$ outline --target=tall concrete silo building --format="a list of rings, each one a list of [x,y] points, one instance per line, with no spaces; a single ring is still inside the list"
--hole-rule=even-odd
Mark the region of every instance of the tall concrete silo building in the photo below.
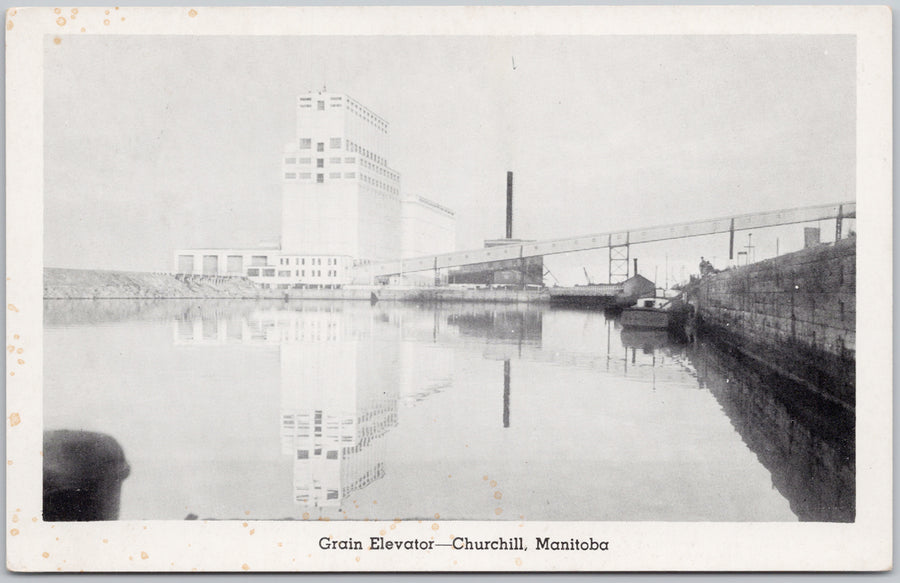
[[[388,122],[357,101],[345,95],[321,92],[299,96],[296,101],[297,123],[296,138],[285,147],[283,165],[282,254],[320,254],[350,257],[362,262],[394,259],[401,256],[401,209],[400,174],[390,167]]]

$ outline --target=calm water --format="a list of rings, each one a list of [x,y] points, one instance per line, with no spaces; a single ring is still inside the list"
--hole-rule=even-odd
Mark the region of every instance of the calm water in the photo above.
[[[480,304],[423,305],[351,302],[227,302],[49,301],[45,307],[44,428],[86,429],[111,434],[122,445],[133,472],[122,486],[121,519],[246,518],[414,519],[579,520],[737,521],[854,520],[853,416],[814,401],[793,387],[708,346],[675,344],[664,333],[627,331],[601,312]]]

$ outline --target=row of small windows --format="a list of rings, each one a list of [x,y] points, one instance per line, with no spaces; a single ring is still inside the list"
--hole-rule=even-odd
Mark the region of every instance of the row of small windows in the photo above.
[[[312,180],[312,173],[306,172],[295,173],[293,172],[286,172],[283,177],[287,180]],[[343,178],[348,179],[356,179],[356,172],[343,172]],[[338,179],[342,178],[342,172],[332,172],[327,176],[331,179]],[[319,172],[316,176],[316,182],[323,183],[325,179],[325,175]]]
[[[371,124],[384,133],[387,133],[387,124],[377,116],[368,110],[353,101],[348,100],[348,108],[354,113]],[[313,109],[313,99],[310,97],[300,97],[299,107],[309,109]],[[330,107],[342,107],[342,97],[330,97]],[[315,109],[318,111],[326,111],[326,101],[317,99],[315,102]]]
[[[398,189],[384,182],[374,178],[370,177],[365,174],[360,174],[361,180],[376,187],[381,189],[395,194],[398,193]]]
[[[309,459],[309,450],[297,450],[297,459]],[[335,450],[330,450],[326,452],[326,459],[334,460],[338,459],[338,452]],[[322,450],[318,448],[314,450],[314,455],[317,456],[321,455]]]
[[[309,265],[322,265],[322,258],[317,258],[313,257],[315,258],[310,258]],[[326,258],[327,265],[338,265],[338,258],[334,257]],[[306,258],[294,258],[294,265],[306,265]],[[280,265],[291,265],[291,258],[285,258],[281,257],[280,260]]]
[[[361,106],[352,101],[348,101],[348,106],[351,111],[370,123],[376,127],[384,133],[387,133],[387,124],[384,122],[377,116]]]
[[[297,164],[304,165],[312,164],[312,158],[306,157],[301,158],[291,157],[286,157],[284,161],[286,165],[293,165]],[[328,159],[330,164],[338,164],[342,163],[349,164],[356,164],[356,157],[346,157],[342,159],[341,157],[332,157]],[[324,167],[324,158],[316,158],[317,167]]]
[[[247,277],[276,277],[276,270],[272,268],[268,269],[248,268],[247,273]],[[291,277],[291,270],[277,270],[277,277]],[[306,277],[308,270],[302,269],[300,270],[294,270],[294,277]],[[309,276],[314,277],[322,277],[322,270],[309,270]],[[326,277],[338,277],[338,270],[327,270],[326,273],[327,273]]]
[[[384,157],[379,156],[367,149],[356,144],[350,140],[347,140],[347,150],[351,152],[356,152],[360,153],[362,157],[367,158],[375,162],[384,166],[388,165],[387,161]]]
[[[329,149],[342,149],[342,138],[338,137],[333,137],[329,139]],[[300,138],[299,143],[300,149],[312,149],[312,138]],[[316,150],[320,152],[325,151],[325,142],[316,142]]]
[[[394,180],[398,180],[400,176],[395,173],[391,172],[385,168],[369,162],[365,160],[361,160],[361,165],[366,168],[387,178]]]

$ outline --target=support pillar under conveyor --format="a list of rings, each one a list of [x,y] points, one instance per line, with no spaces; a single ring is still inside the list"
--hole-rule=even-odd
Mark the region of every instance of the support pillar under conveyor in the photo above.
[[[618,283],[623,282],[628,279],[629,275],[630,253],[630,246],[628,242],[622,245],[609,246],[609,283]]]

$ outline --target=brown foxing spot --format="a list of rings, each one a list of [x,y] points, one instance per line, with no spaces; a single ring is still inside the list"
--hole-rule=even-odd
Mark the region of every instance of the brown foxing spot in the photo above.
[[[12,20],[9,20],[7,23],[6,27],[8,31],[12,30],[14,28],[14,24]],[[10,279],[8,278],[7,278],[8,280]]]
[[[8,310],[16,312],[19,312],[19,310],[14,304],[10,303],[9,305],[8,303]]]
[[[105,10],[104,14],[107,15],[109,15],[110,11],[109,13],[109,10]]]
[[[308,520],[310,516],[308,512],[304,512],[302,516],[302,517],[304,520]]]
[[[15,350],[15,346],[13,345],[9,345],[8,344],[7,349],[9,353],[13,353]]]
[[[490,485],[492,488],[497,486],[497,482],[495,480],[491,480],[490,483]]]
[[[13,460],[8,460],[7,463],[9,466],[13,465]]]
[[[502,494],[500,491],[496,491],[494,494],[494,498],[499,500],[500,499],[502,498]]]
[[[103,539],[102,540],[103,543],[108,543],[108,539],[105,538]]]
[[[439,519],[440,517],[439,513],[435,513],[434,517],[435,519]]]
[[[81,29],[82,34],[84,32],[86,32],[86,30],[83,26]]]
[[[38,518],[37,520],[37,517],[32,517],[32,522],[37,522]]]
[[[22,348],[18,348],[16,351],[17,354],[22,354],[24,351],[24,349]]]
[[[18,521],[19,519],[17,515],[14,514],[11,519],[13,523],[19,522]]]
[[[108,26],[110,23],[109,19],[104,19],[103,24]]]
[[[382,529],[381,531],[380,529],[380,535],[383,536],[386,534],[386,531]]]
[[[13,371],[12,371],[8,374],[11,376],[15,376],[15,372]]]
[[[20,365],[26,364],[25,363],[24,359],[19,358],[18,360],[17,358],[17,363]]]
[[[439,524],[437,523],[433,523],[431,527],[433,531],[434,530],[438,530],[439,528]]]
[[[482,479],[486,481],[487,479],[488,481],[488,476],[486,475],[484,475]]]
[[[247,522],[244,522],[243,521],[242,526],[246,528],[248,525],[248,523]]]
[[[256,529],[250,529],[249,534],[252,535],[254,534],[255,530]]]
[[[42,556],[45,558],[49,558],[49,553],[45,551],[45,552],[42,553]]]
[[[515,561],[516,566],[520,566],[522,565],[522,561],[521,558],[516,558]]]
[[[21,423],[21,418],[18,412],[13,412],[9,417],[10,426],[15,426]]]
[[[72,8],[71,10],[71,14],[75,15],[78,14],[78,8]]]
[[[196,17],[198,13],[197,12],[195,9],[191,9],[190,11],[189,9],[188,15],[193,18],[194,17]]]
[[[500,515],[503,511],[502,508],[499,507],[495,509],[495,513],[496,515]]]
[[[65,25],[67,21],[65,17],[60,16],[56,21],[57,25],[60,26],[65,26]]]
[[[141,553],[141,557],[144,561],[145,560],[149,559],[149,554],[144,551],[142,551]]]
[[[243,563],[241,568],[246,571],[248,571],[250,568],[248,564],[247,563]]]
[[[62,39],[58,37],[55,37],[53,41],[55,45],[60,45],[62,41]]]

